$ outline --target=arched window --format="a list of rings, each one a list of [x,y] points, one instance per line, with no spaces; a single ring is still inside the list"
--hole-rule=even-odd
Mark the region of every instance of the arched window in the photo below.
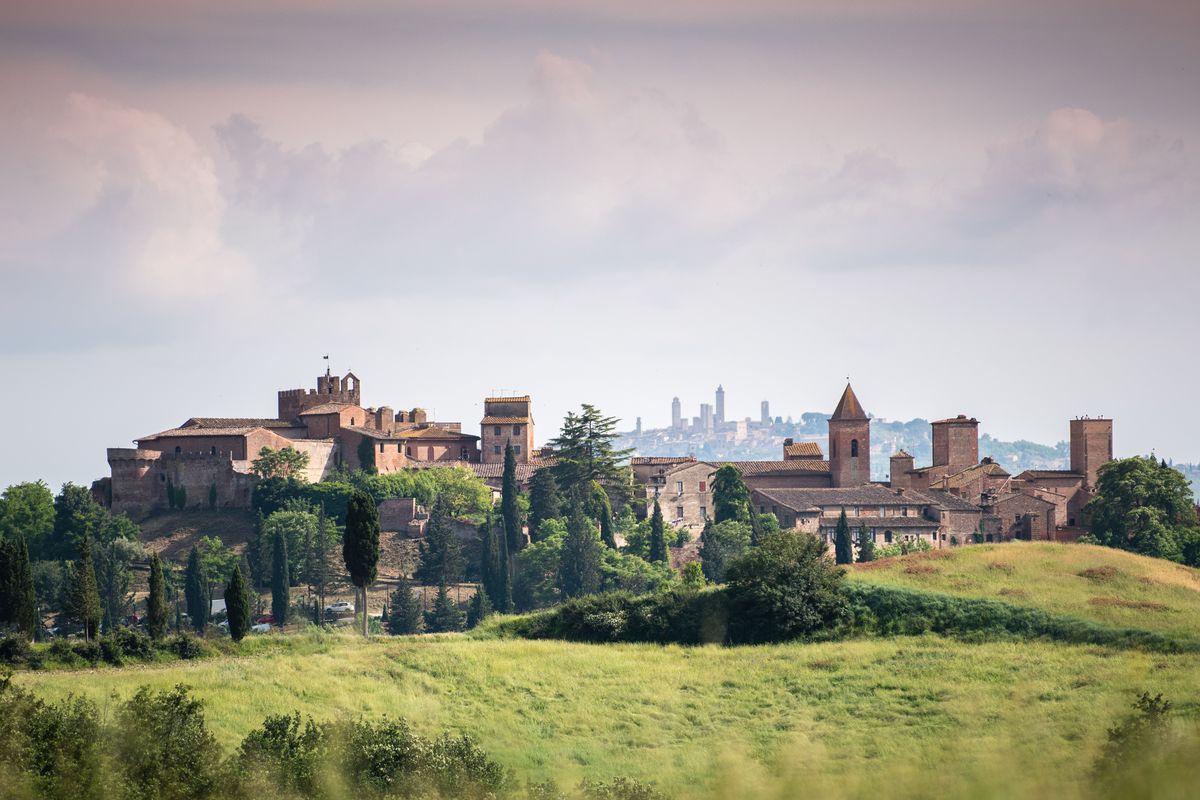
[[[857,439],[852,439],[851,441],[850,456],[853,458],[858,457],[859,453],[859,445]]]
[[[181,447],[176,445],[175,450],[174,449],[175,454],[181,454]]]

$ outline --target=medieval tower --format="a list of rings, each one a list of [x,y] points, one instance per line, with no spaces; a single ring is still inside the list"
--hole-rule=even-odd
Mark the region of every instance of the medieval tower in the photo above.
[[[831,482],[833,487],[852,487],[868,483],[870,479],[870,421],[858,400],[851,386],[848,384],[829,422],[828,439]]]

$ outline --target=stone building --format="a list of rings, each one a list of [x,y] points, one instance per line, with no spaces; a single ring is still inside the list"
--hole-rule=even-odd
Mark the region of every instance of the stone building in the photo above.
[[[528,463],[534,459],[534,424],[529,396],[514,397],[493,397],[485,399],[484,416],[481,422],[481,459],[484,464],[503,463],[506,445],[512,443],[517,463]]]
[[[925,540],[935,547],[940,547],[941,523],[933,517],[931,509],[937,502],[922,494],[901,489],[896,491],[876,483],[849,488],[753,490],[751,504],[757,513],[774,513],[781,527],[801,530],[816,534],[830,545],[834,542],[837,524],[844,509],[854,540],[860,530],[880,546],[907,541]]]

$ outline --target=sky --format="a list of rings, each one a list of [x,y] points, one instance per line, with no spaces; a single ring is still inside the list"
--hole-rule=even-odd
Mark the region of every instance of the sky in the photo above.
[[[8,2],[0,17],[0,362],[11,388],[1,393],[0,485],[36,478],[87,483],[106,474],[105,451],[196,416],[272,416],[277,389],[312,386],[326,363],[362,378],[365,405],[421,406],[474,430],[488,394],[531,393],[541,442],[582,401],[648,427],[668,424],[673,395],[689,417],[724,384],[728,418],[756,417],[763,398],[782,416],[833,409],[848,375],[868,412],[891,420],[971,414],[996,438],[1059,442],[1074,415],[1114,416],[1116,452],[1200,462],[1200,427],[1188,411],[1200,385],[1192,356],[1200,334],[1195,308],[1200,282],[1200,4],[1173,0],[797,2],[364,2]]]

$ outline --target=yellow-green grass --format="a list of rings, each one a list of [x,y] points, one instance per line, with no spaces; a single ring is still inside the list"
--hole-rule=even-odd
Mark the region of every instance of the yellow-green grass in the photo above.
[[[356,639],[349,635],[301,634],[287,650],[262,651],[250,657],[71,672],[18,672],[14,681],[50,699],[83,694],[105,707],[145,685],[158,689],[185,682],[205,703],[209,723],[223,745],[230,749],[266,715],[296,710],[324,721],[343,714],[405,716],[422,732],[467,731],[522,781],[555,778],[562,784],[621,776],[644,779],[679,797],[812,796],[1086,796],[1088,774],[1110,725],[1126,713],[1138,691],[1162,692],[1194,719],[1200,706],[1200,657],[1033,643],[966,644],[931,636],[740,648],[580,644],[455,636]]]
[[[1109,625],[1200,635],[1200,570],[1101,546],[1020,542],[994,545],[974,545],[901,557],[850,568],[850,580],[886,585],[911,587],[969,597],[980,597],[1044,609],[1048,612],[1095,620]]]

